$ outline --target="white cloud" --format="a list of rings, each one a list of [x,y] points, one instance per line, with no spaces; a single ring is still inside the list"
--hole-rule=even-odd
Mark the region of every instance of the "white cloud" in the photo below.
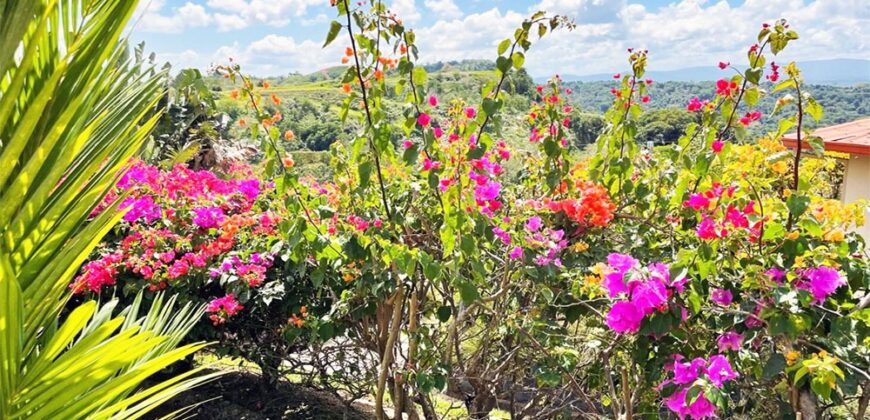
[[[136,29],[146,32],[171,33],[181,33],[186,27],[203,27],[209,25],[212,19],[203,6],[189,2],[180,7],[173,9],[172,14],[166,15],[161,13],[165,4],[165,0],[153,0],[149,2],[142,2],[134,13],[134,22],[138,22]]]
[[[309,7],[323,5],[325,0],[251,0],[247,1],[241,0],[208,0],[206,4],[211,8],[232,13],[242,18],[250,24],[261,23],[276,27],[282,27],[288,25],[295,18],[303,18]]]
[[[544,9],[576,18],[577,28],[571,32],[560,30],[535,43],[525,62],[531,73],[542,76],[557,73],[583,74],[626,71],[626,47],[650,49],[650,70],[661,70],[700,65],[714,65],[719,61],[744,62],[746,49],[753,43],[762,22],[786,16],[801,36],[776,61],[800,60],[841,57],[865,58],[870,44],[870,11],[861,0],[747,0],[733,7],[726,0],[676,0],[663,7],[652,7],[635,0],[541,0],[527,10],[508,10],[503,5],[465,16],[455,0],[391,0],[387,7],[416,28],[421,61],[428,62],[472,58],[495,59],[497,42],[509,36],[532,11]],[[292,22],[297,29],[264,36],[248,44],[226,46],[212,53],[197,49],[198,57],[184,56],[185,60],[202,62],[209,59],[222,63],[230,53],[254,74],[283,74],[290,71],[311,71],[337,64],[345,45],[338,41],[324,51],[320,48],[329,13],[322,9],[327,0],[197,0],[207,5],[207,9],[191,2],[169,11],[164,0],[153,0],[140,5],[137,15],[143,17],[137,30],[177,32],[192,26],[212,25],[220,32],[267,25],[279,27]]]
[[[242,29],[246,28],[248,26],[248,22],[240,16],[235,14],[229,14],[215,13],[213,16],[217,25],[217,30],[220,32],[224,32]]]
[[[420,49],[421,60],[425,62],[457,60],[472,58],[481,58],[494,59],[498,42],[513,34],[514,29],[519,26],[525,15],[511,11],[502,13],[496,7],[484,12],[466,15],[461,19],[445,20],[437,21],[433,25],[418,29],[416,38]]]
[[[417,9],[415,0],[392,0],[388,7],[389,10],[397,14],[400,19],[407,23],[414,23],[420,20],[421,16],[420,12]]]
[[[425,0],[425,6],[440,16],[446,18],[454,18],[461,17],[463,13],[453,0]]]
[[[293,37],[275,34],[269,34],[242,47],[238,43],[218,48],[211,56],[211,63],[223,64],[228,63],[231,59],[242,66],[242,70],[246,73],[263,76],[276,75],[283,75],[295,71],[307,73],[338,64],[344,48],[337,41],[323,50],[321,41],[304,40],[296,41]]]

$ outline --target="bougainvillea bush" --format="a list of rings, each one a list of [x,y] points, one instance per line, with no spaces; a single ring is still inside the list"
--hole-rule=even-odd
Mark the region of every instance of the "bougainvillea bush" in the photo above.
[[[522,67],[533,42],[555,30],[572,30],[571,20],[537,12],[498,46],[494,81],[482,87],[481,102],[444,101],[427,88],[427,74],[417,63],[416,35],[379,2],[333,1],[338,17],[332,24],[325,43],[345,42],[347,70],[336,87],[345,95],[337,118],[358,118],[356,138],[331,150],[332,179],[324,184],[305,180],[279,144],[294,137],[275,128],[282,115],[269,110],[257,84],[235,64],[215,69],[238,86],[231,96],[244,103],[252,117],[238,120],[261,145],[260,178],[224,179],[175,167],[170,173],[139,165],[121,181],[129,229],[96,260],[88,264],[72,288],[95,291],[115,283],[134,288],[173,288],[209,302],[207,325],[231,343],[242,328],[250,334],[275,332],[296,345],[309,338],[316,348],[331,342],[369,357],[338,357],[320,371],[324,383],[350,379],[339,375],[358,370],[374,397],[376,416],[386,418],[385,395],[389,392],[395,416],[437,418],[431,393],[441,391],[463,400],[470,417],[483,418],[497,406],[518,417],[605,416],[620,418],[670,416],[679,418],[813,416],[826,411],[862,418],[870,400],[867,336],[868,272],[864,240],[849,229],[863,222],[863,203],[847,204],[824,198],[829,186],[820,184],[820,168],[827,166],[822,141],[805,128],[805,119],[823,120],[822,108],[805,89],[797,66],[774,64],[774,56],[799,37],[784,20],[763,25],[744,65],[721,63],[722,79],[711,85],[712,101],[686,98],[686,108],[697,116],[676,145],[645,150],[633,140],[656,81],[644,77],[648,51],[628,50],[629,71],[615,75],[614,100],[591,160],[580,160],[570,146],[572,107],[558,77],[540,86],[525,119],[529,135],[507,140],[500,131],[505,79]],[[778,132],[749,139],[746,128],[764,118],[778,118]],[[794,130],[806,146],[794,152],[784,149],[781,137]],[[772,116],[754,108],[763,94],[779,97]],[[284,302],[281,311],[255,325],[244,320],[275,307],[272,300]],[[387,98],[404,103],[399,117],[384,111]]]
[[[165,170],[138,160],[120,179],[115,189],[105,199],[106,206],[120,200],[119,207],[126,211],[115,233],[115,240],[109,241],[97,251],[98,256],[83,266],[81,273],[70,286],[75,293],[93,294],[115,289],[123,296],[133,296],[143,289],[152,292],[168,289],[191,301],[206,304],[207,319],[191,333],[194,338],[220,340],[216,349],[222,354],[241,355],[258,364],[271,382],[276,379],[281,362],[297,344],[288,333],[303,322],[287,323],[289,317],[303,318],[315,298],[304,294],[312,292],[313,288],[297,281],[298,277],[284,264],[278,252],[284,244],[286,209],[274,193],[274,184],[258,179],[247,165],[231,162],[220,172],[191,170],[181,165]],[[103,211],[102,205],[93,212],[97,214]]]

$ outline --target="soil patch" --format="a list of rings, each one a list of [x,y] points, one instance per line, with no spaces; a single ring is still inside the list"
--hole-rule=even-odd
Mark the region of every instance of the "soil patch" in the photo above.
[[[277,419],[324,420],[328,419],[357,420],[374,420],[374,415],[359,407],[349,407],[332,394],[301,385],[288,382],[281,382],[274,391],[263,391],[260,376],[249,372],[233,371],[211,382],[184,393],[168,401],[145,417],[149,419],[156,419],[200,403],[179,417],[211,420],[230,419],[260,420]]]

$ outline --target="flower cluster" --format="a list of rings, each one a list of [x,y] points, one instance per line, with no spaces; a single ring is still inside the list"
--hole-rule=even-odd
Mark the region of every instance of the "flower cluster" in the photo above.
[[[673,377],[660,384],[659,389],[671,385],[676,386],[676,390],[664,399],[665,406],[683,419],[687,416],[695,420],[716,417],[716,407],[710,400],[708,393],[715,392],[727,382],[738,377],[738,373],[733,370],[727,357],[720,355],[715,355],[706,359],[699,357],[686,362],[684,356],[675,354],[672,364],[666,365],[665,370]],[[688,395],[693,388],[696,392],[691,392],[692,396]]]
[[[613,253],[608,256],[609,273],[605,275],[603,285],[610,297],[617,300],[612,306],[606,317],[606,323],[614,331],[621,334],[639,332],[644,317],[649,316],[657,312],[666,312],[670,309],[668,300],[675,293],[682,293],[687,279],[681,276],[671,280],[668,265],[658,263],[649,265],[646,269],[640,269],[638,261],[629,255]]]
[[[606,190],[602,185],[587,181],[582,181],[576,184],[576,188],[579,193],[579,198],[568,198],[560,200],[551,200],[546,203],[549,209],[556,213],[563,213],[571,220],[581,226],[605,227],[613,218],[616,207],[610,198]]]
[[[733,197],[737,187],[725,187],[715,182],[710,189],[702,193],[694,193],[683,203],[684,207],[693,209],[701,214],[701,219],[697,226],[696,231],[698,237],[704,240],[721,239],[729,236],[729,229],[744,231],[748,233],[750,240],[756,240],[759,235],[763,220],[759,219],[754,221],[756,213],[754,201],[748,201],[741,205],[736,202],[725,203]]]
[[[276,227],[281,219],[271,210],[260,210],[259,201],[263,196],[262,183],[256,178],[222,178],[212,171],[194,171],[180,165],[167,171],[137,161],[120,179],[116,187],[98,211],[103,211],[125,191],[128,195],[119,206],[126,211],[120,239],[114,246],[102,250],[101,255],[86,264],[70,286],[75,293],[91,292],[98,293],[104,288],[122,282],[127,286],[155,291],[170,287],[197,288],[207,284],[219,284],[238,293],[230,294],[213,307],[221,310],[211,317],[215,324],[221,324],[240,310],[242,305],[233,305],[234,296],[251,296],[246,290],[259,288],[266,280],[266,273],[275,259],[268,250],[277,239]]]
[[[209,302],[206,308],[206,312],[211,314],[209,318],[215,326],[225,323],[228,318],[235,315],[244,308],[235,298],[234,294],[228,294],[223,297],[215,299]]]

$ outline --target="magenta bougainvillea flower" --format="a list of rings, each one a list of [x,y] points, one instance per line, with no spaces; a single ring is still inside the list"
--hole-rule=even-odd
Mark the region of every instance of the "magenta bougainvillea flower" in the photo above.
[[[738,377],[737,373],[733,370],[727,357],[720,355],[714,355],[708,359],[696,358],[689,362],[682,362],[686,358],[681,355],[675,355],[673,364],[665,367],[666,371],[673,374],[673,378],[666,380],[657,387],[661,389],[670,384],[677,385],[677,389],[671,394],[663,399],[666,407],[683,419],[687,417],[697,420],[716,417],[716,407],[707,399],[703,386],[694,401],[688,401],[687,396],[689,389],[696,385],[696,381],[700,378],[705,378],[710,385],[716,388],[721,388],[725,383]]]
[[[801,270],[799,274],[803,277],[795,282],[796,287],[810,291],[814,298],[814,303],[819,304],[823,303],[827,297],[834,293],[839,287],[846,284],[845,280],[838,271],[832,268],[824,266]]]
[[[731,290],[715,288],[711,290],[710,298],[712,302],[722,306],[727,306],[731,304],[733,300],[733,296]]]
[[[720,353],[723,353],[728,350],[739,351],[742,346],[743,335],[733,331],[729,331],[720,335],[717,341],[717,345]]]

